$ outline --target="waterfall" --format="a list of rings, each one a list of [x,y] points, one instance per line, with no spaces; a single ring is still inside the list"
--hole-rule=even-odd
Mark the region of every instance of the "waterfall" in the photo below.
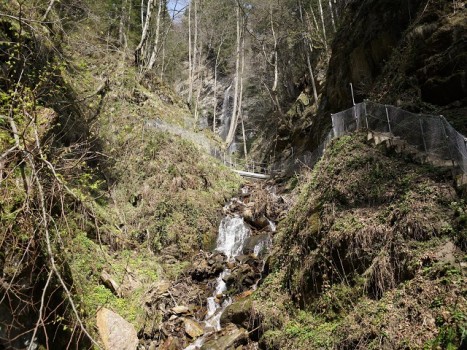
[[[232,111],[230,99],[230,92],[232,87],[231,83],[228,88],[224,91],[224,96],[221,115],[220,122],[219,133],[221,138],[224,140],[226,139],[229,130],[231,119],[231,115]]]
[[[221,222],[219,228],[219,233],[215,250],[226,255],[229,261],[243,253],[243,248],[245,241],[250,235],[250,230],[245,223],[243,217],[233,216],[225,216]],[[223,312],[232,302],[231,298],[224,295],[227,288],[224,278],[229,275],[231,271],[226,268],[218,277],[216,281],[216,287],[211,297],[207,298],[207,313],[204,321],[206,328],[215,331],[221,330],[220,319]],[[195,350],[200,348],[203,344],[208,334],[199,338],[192,344],[185,348],[185,350]]]
[[[245,224],[243,218],[239,217],[232,217],[226,216],[222,221],[219,228],[219,232],[217,242],[217,246],[216,250],[220,252],[225,254],[229,260],[240,254],[241,254],[243,246],[244,240],[249,237],[250,232],[249,228]]]

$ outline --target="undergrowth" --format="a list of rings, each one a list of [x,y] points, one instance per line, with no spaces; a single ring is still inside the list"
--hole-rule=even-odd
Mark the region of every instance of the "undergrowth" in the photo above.
[[[460,238],[465,229],[463,218],[464,207],[451,183],[450,174],[440,170],[414,164],[402,157],[366,143],[365,135],[357,134],[336,139],[327,150],[322,160],[305,177],[295,191],[296,202],[285,219],[279,224],[270,261],[274,271],[272,275],[282,287],[278,290],[267,291],[267,278],[256,294],[256,307],[266,325],[261,342],[268,348],[320,349],[325,348],[347,349],[442,348],[453,348],[465,343],[465,317],[467,309],[466,294],[462,287],[466,281],[465,249]],[[275,317],[279,312],[283,313],[280,324],[269,324],[267,320]],[[286,307],[280,307],[270,303],[280,297]]]

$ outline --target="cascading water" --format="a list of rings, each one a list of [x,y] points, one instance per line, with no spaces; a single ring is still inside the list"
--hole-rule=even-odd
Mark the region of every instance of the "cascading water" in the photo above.
[[[237,256],[242,252],[243,244],[245,240],[249,236],[250,232],[249,228],[245,224],[243,218],[239,217],[232,217],[226,216],[222,221],[219,228],[219,232],[217,242],[217,246],[216,250],[220,252],[225,254],[228,260]]]
[[[250,230],[247,226],[242,218],[238,216],[225,216],[221,222],[216,246],[216,251],[220,252],[226,255],[228,261],[232,261],[237,256],[242,254],[244,242],[250,236]],[[230,274],[230,270],[226,268],[218,277],[216,281],[216,287],[212,296],[207,299],[207,313],[204,321],[206,330],[215,331],[221,330],[220,319],[223,312],[232,302],[231,297],[225,297],[224,293],[227,289],[224,279]],[[198,339],[192,344],[184,349],[186,350],[195,350],[200,348],[206,340],[207,334]]]
[[[232,112],[231,109],[230,92],[232,87],[231,83],[228,88],[224,91],[224,97],[223,101],[219,132],[220,137],[224,140],[226,139],[229,129],[231,120],[231,116]]]

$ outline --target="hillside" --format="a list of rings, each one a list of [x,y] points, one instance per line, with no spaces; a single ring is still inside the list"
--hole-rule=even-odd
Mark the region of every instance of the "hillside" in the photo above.
[[[208,0],[187,2],[114,0],[0,1],[0,349],[185,349],[189,350],[322,349],[467,349],[467,192],[458,158],[440,159],[443,167],[429,164],[425,137],[417,152],[402,151],[388,141],[376,144],[365,129],[330,140],[317,164],[306,161],[332,127],[329,115],[352,106],[349,83],[353,83],[356,103],[365,99],[395,105],[414,113],[442,114],[461,134],[466,132],[465,32],[467,6],[464,1],[317,1],[252,1],[248,3]],[[234,169],[260,173],[267,181],[240,177]],[[393,138],[390,128],[382,137]],[[439,144],[430,139],[429,150]],[[429,130],[435,138],[441,130]]]

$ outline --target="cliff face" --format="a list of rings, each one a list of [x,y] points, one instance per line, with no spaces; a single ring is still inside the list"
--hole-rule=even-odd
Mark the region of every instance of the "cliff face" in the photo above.
[[[466,11],[464,2],[440,1],[435,2],[398,0],[399,1],[371,1],[362,3],[353,3],[350,7],[346,18],[333,43],[333,53],[329,64],[326,87],[325,111],[335,112],[351,106],[352,101],[349,84],[353,83],[357,102],[367,98],[390,104],[397,104],[411,110],[442,113],[458,128],[465,132],[465,120],[462,116],[466,110],[467,86],[466,82],[467,54],[466,46],[467,24],[465,20]]]

